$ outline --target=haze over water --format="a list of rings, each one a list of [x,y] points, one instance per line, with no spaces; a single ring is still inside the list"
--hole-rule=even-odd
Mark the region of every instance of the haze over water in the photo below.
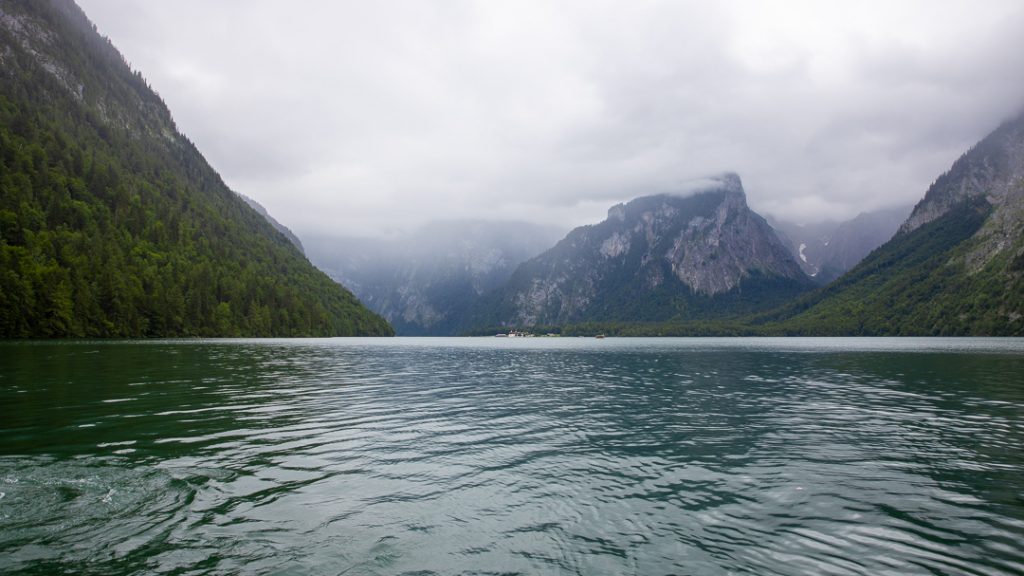
[[[482,338],[16,343],[0,343],[0,573],[349,574],[1018,574],[1024,572],[1024,339],[509,339]]]

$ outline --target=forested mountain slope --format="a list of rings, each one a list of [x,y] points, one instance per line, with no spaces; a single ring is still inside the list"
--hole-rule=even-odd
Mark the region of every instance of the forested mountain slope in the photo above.
[[[937,179],[894,238],[824,290],[759,320],[777,322],[789,333],[822,334],[912,335],[1024,335],[1024,115],[1005,123],[956,161],[948,172]]]
[[[71,0],[0,0],[0,337],[96,337],[391,334],[386,322],[360,305],[354,296],[312,266],[283,235],[233,193],[176,127],[166,106]]]

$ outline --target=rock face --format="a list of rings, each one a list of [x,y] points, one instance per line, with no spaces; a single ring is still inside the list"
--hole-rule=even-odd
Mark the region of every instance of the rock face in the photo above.
[[[335,279],[350,287],[365,304],[388,319],[400,335],[451,335],[459,333],[469,313],[483,296],[504,284],[519,264],[554,244],[560,234],[557,229],[519,222],[463,220],[431,223],[410,234],[387,240],[322,238],[306,239],[311,260]]]
[[[559,324],[594,320],[645,321],[722,317],[775,303],[808,288],[808,280],[766,221],[748,208],[740,178],[731,173],[718,177],[707,188],[685,196],[666,194],[644,197],[611,208],[605,222],[575,229],[552,249],[521,265],[501,292],[489,304],[492,311],[489,322],[511,325]],[[487,316],[486,311],[477,316],[477,325]]]
[[[850,220],[839,223],[831,221],[807,225],[799,225],[769,218],[769,223],[773,226],[804,272],[820,284],[827,284],[857,264],[873,250],[892,238],[911,211],[910,205],[862,213]]]

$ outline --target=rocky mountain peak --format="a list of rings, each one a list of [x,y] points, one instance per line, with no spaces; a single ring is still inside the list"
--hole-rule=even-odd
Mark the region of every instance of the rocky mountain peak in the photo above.
[[[731,172],[724,172],[711,178],[711,180],[717,183],[717,188],[724,191],[729,192],[745,195],[741,179],[737,173],[729,171]]]
[[[605,221],[573,230],[557,246],[520,267],[505,290],[506,306],[515,309],[511,322],[522,324],[555,323],[628,314],[635,309],[654,319],[680,312],[671,301],[688,298],[705,299],[736,292],[746,283],[768,278],[792,283],[793,287],[806,288],[806,277],[766,221],[749,209],[739,175],[728,173],[705,180],[688,191],[644,196],[611,208]]]

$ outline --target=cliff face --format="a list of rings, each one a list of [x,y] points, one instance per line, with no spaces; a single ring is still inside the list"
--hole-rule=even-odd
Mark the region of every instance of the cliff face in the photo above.
[[[552,249],[521,265],[493,304],[501,323],[519,325],[554,324],[595,320],[662,320],[726,316],[773,303],[783,295],[793,295],[808,287],[807,279],[767,222],[748,208],[740,179],[736,174],[725,174],[706,188],[686,196],[666,194],[639,198],[611,208],[605,222],[575,229]]]

